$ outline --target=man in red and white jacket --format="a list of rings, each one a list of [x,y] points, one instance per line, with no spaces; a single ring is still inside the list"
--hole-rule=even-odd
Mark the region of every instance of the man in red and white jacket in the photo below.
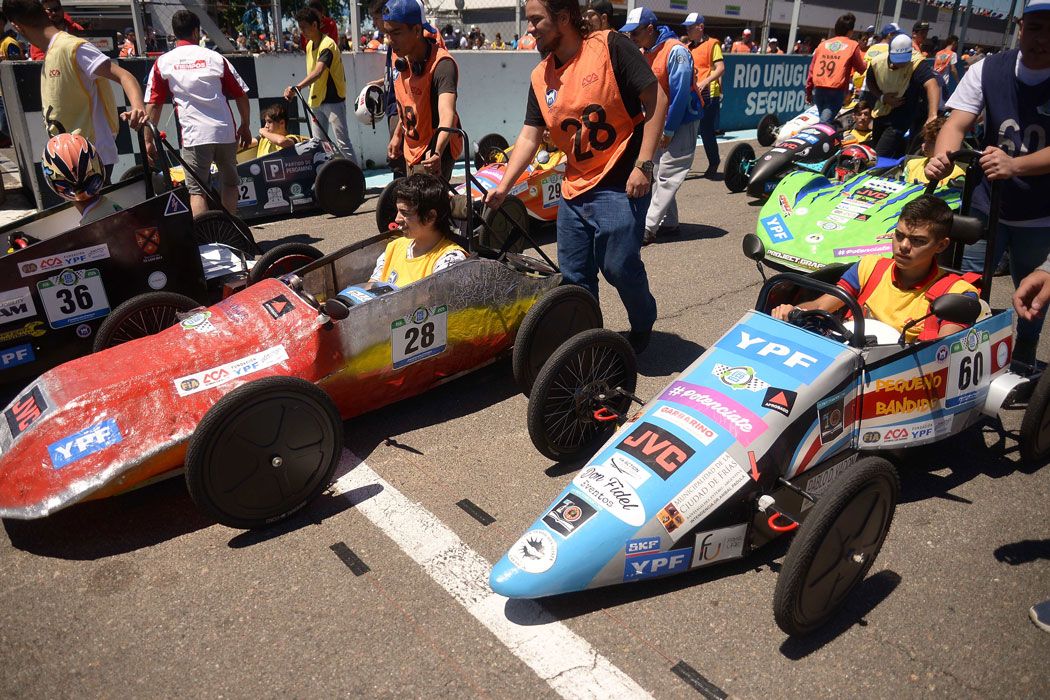
[[[230,213],[236,213],[239,180],[236,170],[237,149],[250,144],[248,88],[229,62],[219,54],[198,45],[200,37],[200,22],[198,17],[188,10],[179,10],[172,18],[172,30],[177,40],[176,48],[159,57],[149,75],[146,92],[147,112],[150,120],[157,125],[163,103],[170,97],[178,113],[183,156],[190,168],[204,178],[208,178],[213,162],[218,170],[223,205]],[[187,174],[186,180],[190,195],[191,210],[195,216],[208,210],[207,202],[197,182]],[[241,124],[236,127],[229,103],[230,98],[236,101]],[[147,131],[148,150],[153,158],[155,149]]]

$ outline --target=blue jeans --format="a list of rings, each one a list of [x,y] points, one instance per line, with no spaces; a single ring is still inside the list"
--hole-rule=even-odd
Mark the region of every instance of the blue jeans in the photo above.
[[[632,330],[643,332],[651,329],[657,317],[656,302],[650,291],[645,268],[640,255],[645,218],[650,202],[650,195],[629,199],[623,190],[598,187],[571,199],[562,198],[558,209],[557,224],[558,259],[564,282],[582,286],[598,298],[598,270],[616,288],[627,311]]]
[[[820,121],[824,123],[831,123],[833,119],[837,116],[843,105],[846,94],[844,90],[838,89],[815,87],[813,90],[813,100],[818,109]]]
[[[1007,248],[1010,250],[1010,271],[1015,287],[1019,284],[1021,280],[1042,264],[1050,253],[1050,230],[1037,227],[1022,227],[999,223],[992,264],[993,268],[997,266]],[[1015,356],[1023,360],[1020,351],[1026,350],[1026,344],[1033,354],[1043,323],[1043,317],[1031,321],[1018,319],[1017,326]],[[962,262],[962,271],[967,272],[983,272],[987,243],[984,239],[972,245],[966,246]],[[988,216],[979,210],[971,213],[986,222]]]
[[[708,162],[707,170],[712,171],[717,170],[720,163],[720,158],[716,136],[717,125],[720,111],[721,97],[715,97],[707,100],[704,104],[704,111],[699,123],[699,132]]]

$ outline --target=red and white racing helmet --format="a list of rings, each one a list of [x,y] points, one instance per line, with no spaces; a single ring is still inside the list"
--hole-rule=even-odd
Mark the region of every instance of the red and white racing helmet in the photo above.
[[[105,169],[100,157],[92,144],[77,130],[71,133],[65,133],[54,136],[49,139],[43,152],[41,165],[46,179],[52,190],[61,197],[69,201],[88,201],[96,197],[105,184]]]
[[[877,155],[872,147],[862,144],[854,144],[843,149],[836,160],[834,174],[836,180],[841,182],[873,166],[877,160]]]
[[[359,121],[366,125],[373,126],[384,118],[386,111],[386,93],[383,88],[376,85],[368,85],[360,92],[356,101],[355,114]]]

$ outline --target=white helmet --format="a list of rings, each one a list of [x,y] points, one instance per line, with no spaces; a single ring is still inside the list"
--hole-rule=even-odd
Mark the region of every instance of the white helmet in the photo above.
[[[367,85],[360,93],[356,101],[355,115],[361,123],[374,127],[376,122],[384,118],[386,111],[386,94],[382,87],[375,85]]]

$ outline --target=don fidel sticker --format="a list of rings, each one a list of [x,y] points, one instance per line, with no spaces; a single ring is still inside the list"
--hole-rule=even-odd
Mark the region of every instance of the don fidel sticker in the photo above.
[[[444,352],[447,346],[447,326],[448,308],[446,304],[434,307],[419,307],[412,314],[391,323],[391,339],[392,365],[395,370]]]

